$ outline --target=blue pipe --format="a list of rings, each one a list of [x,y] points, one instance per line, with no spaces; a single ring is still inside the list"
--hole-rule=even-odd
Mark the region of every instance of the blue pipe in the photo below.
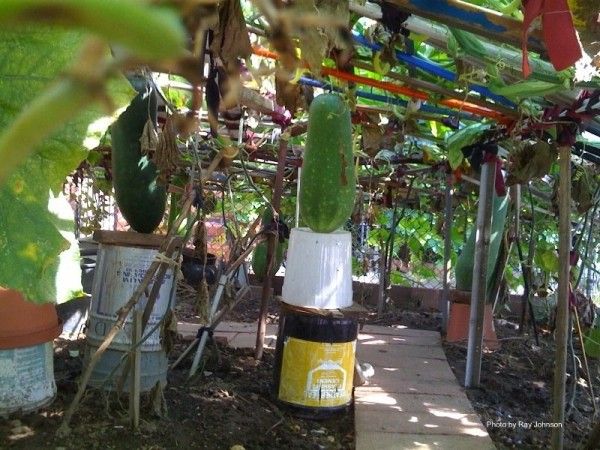
[[[433,114],[439,114],[449,116],[458,116],[461,120],[480,121],[481,118],[468,113],[454,111],[449,109],[425,104],[421,104],[420,111]],[[360,90],[356,90],[357,97],[363,98],[388,104],[407,107],[409,102],[395,97],[387,97],[382,95]],[[304,85],[337,91],[341,90],[327,83],[323,83],[319,81],[306,77],[301,77],[299,83]]]
[[[416,67],[434,75],[449,81],[456,82],[458,78],[457,74],[444,68],[437,64],[420,57],[396,50],[395,53],[398,60],[414,67]],[[495,94],[484,86],[473,84],[468,84],[469,88],[483,96],[489,98],[498,103],[514,109],[517,105],[505,97]],[[382,45],[370,42],[366,37],[354,32],[352,34],[355,41],[359,44],[367,47],[373,50],[378,51],[382,49]]]

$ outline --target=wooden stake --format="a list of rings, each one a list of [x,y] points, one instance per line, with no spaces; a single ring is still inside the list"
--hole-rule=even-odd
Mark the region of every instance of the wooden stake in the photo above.
[[[575,317],[575,321],[577,328],[578,335],[580,343],[582,350],[582,354],[586,376],[588,384],[595,417],[596,417],[598,412],[595,397],[593,384],[594,380],[591,374],[585,349],[584,344],[584,339],[581,327],[580,322],[578,311],[576,307],[574,307],[573,310]]]
[[[385,288],[386,282],[385,278],[386,263],[386,259],[384,256],[385,252],[383,251],[385,247],[382,240],[380,248],[382,249],[379,256],[379,281],[378,285],[377,316],[378,318],[382,317],[385,307]]]
[[[559,450],[563,448],[564,434],[566,370],[568,333],[569,327],[569,284],[570,272],[571,226],[570,218],[571,184],[571,173],[570,160],[571,150],[570,146],[560,146],[559,151],[559,260],[559,273],[557,303],[556,329],[555,333],[556,353],[554,364],[553,409],[553,422],[562,426],[552,428],[552,436],[551,441],[552,449]]]
[[[492,212],[496,167],[497,162],[493,161],[482,165],[480,184],[479,201],[476,229],[476,237],[472,283],[469,331],[465,377],[465,388],[478,387],[480,383],[481,363],[482,354],[484,313],[486,298],[487,282],[487,267],[492,221]]]
[[[276,233],[268,236],[267,257],[267,273],[263,285],[261,303],[257,333],[255,353],[255,358],[258,360],[262,359],[264,343],[264,339],[266,331],[266,321],[273,277],[271,274],[277,248],[279,236]],[[279,147],[277,171],[274,184],[271,204],[277,216],[280,211],[281,200],[283,191],[283,181],[288,143],[286,136],[282,136],[280,140]]]
[[[131,339],[132,345],[132,350],[130,354],[131,378],[130,377],[129,410],[131,422],[133,430],[138,430],[139,426],[140,412],[141,367],[141,347],[137,343],[141,340],[142,332],[142,312],[139,310],[135,310],[133,320],[132,335]]]

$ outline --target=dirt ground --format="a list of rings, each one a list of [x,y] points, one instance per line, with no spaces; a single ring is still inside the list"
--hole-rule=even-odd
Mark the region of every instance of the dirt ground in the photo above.
[[[509,320],[496,320],[496,331],[502,347],[497,351],[484,353],[482,363],[481,388],[466,390],[467,395],[495,444],[499,448],[540,449],[549,448],[551,429],[543,426],[534,428],[536,422],[552,422],[552,394],[555,352],[554,336],[548,330],[540,330],[538,347],[531,329],[523,335],[519,335],[517,323]],[[565,449],[577,449],[586,440],[594,424],[593,419],[594,410],[588,386],[582,369],[582,351],[576,334],[573,342],[579,368],[577,383],[570,411],[565,426]],[[382,325],[402,324],[410,327],[437,331],[441,330],[441,317],[440,313],[426,312],[396,311],[384,315],[381,319],[371,318],[366,321]],[[448,361],[460,385],[464,383],[467,350],[465,345],[443,344]],[[600,360],[588,359],[594,383],[594,393],[600,414]],[[495,425],[501,422],[518,424],[515,428],[502,428]],[[567,394],[573,393],[572,377],[568,377]],[[525,428],[525,423],[533,425],[531,429]]]
[[[299,419],[277,404],[272,394],[273,352],[267,350],[263,362],[255,362],[251,350],[236,350],[220,347],[220,363],[214,354],[207,359],[203,374],[188,382],[186,378],[191,360],[185,360],[177,369],[169,371],[164,397],[168,412],[161,418],[152,413],[149,396],[143,396],[140,431],[132,432],[128,421],[127,398],[90,389],[73,420],[71,435],[60,439],[55,434],[65,409],[73,398],[82,366],[81,357],[72,357],[68,350],[78,349],[83,352],[84,341],[59,341],[56,347],[55,371],[59,395],[50,406],[36,413],[0,421],[0,448],[31,449],[138,449],[151,450],[183,448],[230,449],[354,449],[353,410],[325,422]],[[502,428],[493,425],[501,422],[520,423],[551,422],[551,398],[554,361],[554,339],[550,332],[541,333],[538,346],[531,334],[519,335],[515,324],[509,321],[498,321],[496,329],[502,343],[501,350],[483,355],[481,388],[467,390],[467,395],[498,448],[548,448],[550,428]],[[575,449],[584,442],[592,426],[593,408],[587,385],[580,370],[565,430],[565,449]],[[372,311],[363,321],[383,326],[402,325],[421,329],[440,330],[441,317],[439,313],[392,310],[379,319]],[[238,305],[224,320],[252,322],[257,321],[260,302],[258,290]],[[466,346],[445,344],[443,349],[460,384],[464,381]],[[193,303],[193,295],[180,300],[177,310],[178,321],[199,322]],[[600,408],[600,361],[590,360],[597,402]],[[271,301],[268,322],[277,323],[278,304]],[[171,358],[172,362],[183,350],[188,342],[177,342]],[[575,352],[581,360],[580,347],[575,339]]]
[[[533,428],[536,422],[552,422],[552,389],[555,345],[553,335],[547,331],[540,332],[538,347],[531,330],[520,337],[516,323],[506,320],[496,321],[496,329],[503,346],[497,351],[484,354],[482,365],[482,388],[467,390],[467,395],[498,448],[545,448],[549,445],[551,429],[546,427]],[[592,427],[593,406],[583,371],[579,369],[573,404],[567,419],[565,430],[565,448],[576,448],[584,442]],[[369,307],[371,313],[364,317],[363,322],[384,326],[403,325],[414,328],[441,331],[441,314],[433,312],[422,312],[391,310],[378,319],[373,308]],[[466,346],[444,344],[444,349],[450,365],[461,386],[464,382]],[[248,297],[231,312],[226,320],[252,322],[257,321],[260,299]],[[600,361],[591,359],[590,370],[594,378],[594,392],[600,412]],[[268,319],[270,323],[277,323],[277,302],[271,302]],[[532,423],[531,430],[518,425],[514,428],[502,428],[495,425],[501,422],[519,424]],[[573,343],[580,368],[583,354],[576,337]],[[569,376],[567,394],[571,394],[573,384]]]
[[[519,336],[514,323],[505,322],[496,327],[502,346],[499,351],[484,354],[482,364],[481,389],[467,389],[467,394],[476,411],[480,416],[490,435],[499,448],[548,448],[552,429],[545,426],[535,427],[537,422],[552,422],[552,394],[555,352],[554,338],[548,331],[540,336],[539,347],[532,335]],[[592,419],[594,411],[588,386],[583,371],[579,370],[574,396],[571,397],[573,382],[569,375],[567,383],[567,399],[573,398],[572,405],[565,426],[565,449],[577,449],[587,438],[593,425]],[[459,381],[464,382],[466,347],[446,344],[445,351],[449,362]],[[600,361],[590,359],[590,371],[592,375],[596,403],[600,406]],[[581,361],[582,353],[577,339],[574,339],[574,346],[577,357]],[[518,424],[515,428],[504,428],[493,425],[501,422]],[[532,423],[532,429],[525,428],[524,423]]]
[[[301,420],[276,405],[271,393],[271,382],[273,374],[273,352],[267,351],[262,362],[257,363],[249,350],[220,349],[221,364],[214,355],[209,357],[204,369],[204,374],[187,383],[186,378],[191,363],[188,359],[176,369],[169,372],[168,384],[164,391],[168,415],[159,417],[152,413],[149,395],[143,395],[140,431],[132,432],[129,425],[127,398],[90,389],[73,419],[71,434],[65,438],[56,437],[56,432],[64,412],[75,394],[77,378],[80,374],[82,365],[80,357],[70,357],[68,350],[84,347],[83,341],[63,342],[57,344],[55,363],[58,396],[51,405],[36,413],[0,421],[0,448],[21,449],[138,449],[149,450],[172,449],[307,449],[348,449],[354,446],[354,429],[352,411],[324,421]],[[184,343],[178,343],[174,356],[183,351]]]

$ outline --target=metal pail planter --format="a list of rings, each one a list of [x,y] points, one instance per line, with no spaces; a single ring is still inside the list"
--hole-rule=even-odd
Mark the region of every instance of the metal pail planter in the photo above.
[[[141,282],[150,266],[155,259],[164,236],[124,232],[103,232],[95,232],[94,238],[99,242],[99,247],[92,292],[89,322],[86,333],[87,346],[86,351],[86,363],[100,345],[114,324],[119,310],[127,303]],[[175,269],[169,266],[162,281],[157,298],[149,319],[144,335],[154,330],[141,345],[141,361],[142,391],[150,390],[157,382],[166,385],[167,358],[160,341],[160,322],[169,309],[173,309],[176,281]],[[124,355],[131,349],[132,322],[133,310],[126,320],[125,324],[94,368],[90,381],[91,385],[110,390],[114,389],[121,373],[122,367],[114,371]],[[153,279],[135,308],[143,311],[146,305],[148,293],[153,289]],[[106,380],[113,373],[112,380]],[[125,391],[129,383],[124,383]]]

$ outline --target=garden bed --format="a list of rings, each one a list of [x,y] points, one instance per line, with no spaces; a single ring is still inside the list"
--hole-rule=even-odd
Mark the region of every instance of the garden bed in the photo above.
[[[518,336],[515,323],[506,322],[496,327],[498,335],[502,342],[501,350],[491,353],[484,353],[482,362],[481,379],[481,388],[467,390],[467,395],[498,448],[548,448],[552,429],[545,425],[539,422],[552,423],[552,397],[555,351],[554,338],[549,332],[540,336],[539,347],[532,335]],[[593,407],[587,386],[581,378],[576,390],[571,414],[567,416],[565,431],[565,448],[577,448],[587,439],[592,427]],[[445,344],[444,348],[449,362],[460,383],[464,382],[466,354],[466,346]],[[597,402],[600,407],[600,361],[591,359],[590,369],[594,378],[594,390]],[[581,358],[580,348],[574,335],[575,353]],[[567,403],[569,397],[567,387]],[[571,384],[568,378],[567,385]]]

